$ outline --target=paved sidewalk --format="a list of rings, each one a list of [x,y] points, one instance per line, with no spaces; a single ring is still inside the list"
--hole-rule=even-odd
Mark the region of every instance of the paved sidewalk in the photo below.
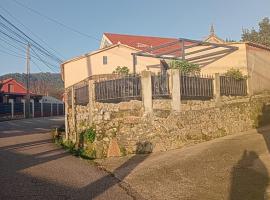
[[[269,192],[270,156],[269,152],[270,146],[270,127],[266,127],[260,130],[254,130],[217,139],[176,150],[159,153],[154,153],[147,156],[139,156],[142,162],[134,168],[132,163],[119,168],[122,164],[133,158],[128,157],[124,158],[112,158],[98,161],[108,170],[112,172],[119,178],[128,183],[133,188],[143,196],[148,199],[158,199],[205,200],[258,200],[269,199]]]
[[[38,118],[34,119],[0,122],[0,199],[7,200],[26,199],[24,200],[61,199],[107,199],[124,200],[133,199],[123,187],[119,185],[119,181],[109,174],[104,171],[99,169],[92,163],[72,156],[61,149],[51,142],[51,133],[47,133],[53,128],[63,124],[63,117],[55,117],[53,118]]]

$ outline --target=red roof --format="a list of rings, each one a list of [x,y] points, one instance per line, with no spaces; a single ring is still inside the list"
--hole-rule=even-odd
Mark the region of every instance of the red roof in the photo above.
[[[10,79],[7,79],[0,81],[3,85],[1,89],[1,92],[8,93],[21,94],[25,94],[27,93],[26,89],[22,84],[18,82],[14,79],[12,78],[8,78]],[[12,85],[13,87],[12,91],[9,91],[9,85]]]
[[[151,53],[155,54],[166,53],[172,51],[176,49],[180,49],[181,45],[179,39],[175,38],[166,38],[160,37],[146,36],[128,35],[122,34],[104,33],[104,34],[110,41],[113,44],[121,43],[140,50],[146,50],[146,49],[158,46],[169,43],[176,42],[176,44],[171,45],[167,47],[161,48],[157,50],[152,51]],[[178,55],[180,54],[180,50],[177,52],[171,53],[171,55]],[[185,42],[185,45],[190,44],[192,43],[189,43]]]

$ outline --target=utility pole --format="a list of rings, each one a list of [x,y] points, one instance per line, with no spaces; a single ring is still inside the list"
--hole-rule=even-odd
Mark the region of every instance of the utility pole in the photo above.
[[[26,87],[27,91],[25,104],[26,110],[26,118],[29,118],[30,116],[30,44],[28,41],[27,47],[26,54],[27,52],[26,57]]]

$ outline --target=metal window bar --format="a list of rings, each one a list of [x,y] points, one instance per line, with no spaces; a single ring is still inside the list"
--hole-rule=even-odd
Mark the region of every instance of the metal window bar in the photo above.
[[[83,82],[79,83],[74,86],[75,88],[75,100],[76,98],[75,104],[78,105],[87,105],[89,102],[89,91],[88,82],[84,81],[86,82]]]

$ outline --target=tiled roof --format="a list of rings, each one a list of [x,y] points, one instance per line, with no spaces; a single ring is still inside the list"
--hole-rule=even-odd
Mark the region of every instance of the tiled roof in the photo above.
[[[159,46],[168,43],[177,42],[176,44],[166,47],[156,50],[149,53],[157,54],[164,53],[172,51],[176,49],[180,49],[181,45],[178,39],[176,38],[165,38],[161,37],[145,36],[130,35],[120,34],[108,33],[104,33],[105,36],[109,39],[112,44],[116,44],[120,42],[122,44],[124,44],[130,46],[139,50],[145,50],[149,48]],[[178,55],[182,52],[179,51],[175,53],[170,54],[173,55]],[[188,45],[187,43],[184,44]]]

